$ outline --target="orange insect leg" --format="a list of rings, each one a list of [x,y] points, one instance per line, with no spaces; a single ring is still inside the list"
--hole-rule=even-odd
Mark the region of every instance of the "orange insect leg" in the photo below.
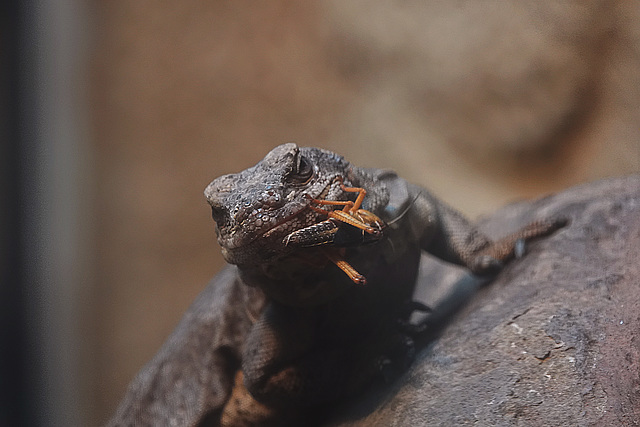
[[[362,188],[352,187],[347,187],[343,184],[341,182],[341,189],[346,192],[357,192],[358,194],[357,198],[353,204],[349,209],[352,213],[358,210],[362,204],[363,200],[366,195],[366,190]],[[346,207],[345,205],[345,210],[347,210]]]
[[[330,251],[325,251],[325,255],[351,279],[355,283],[361,285],[366,285],[366,278],[355,270],[349,263],[334,253]]]

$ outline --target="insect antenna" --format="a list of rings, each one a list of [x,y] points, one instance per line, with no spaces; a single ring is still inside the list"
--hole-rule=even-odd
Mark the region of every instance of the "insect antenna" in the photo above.
[[[385,224],[386,227],[392,225],[403,218],[407,214],[409,210],[415,203],[417,199],[422,193],[421,190],[411,201],[396,218]],[[392,254],[396,254],[396,249],[394,244],[391,239],[385,239],[385,244],[388,244],[390,250]]]
[[[408,212],[410,208],[414,205],[417,199],[422,193],[422,191],[420,191],[411,201],[397,217],[390,221],[386,223],[387,226],[392,225],[403,218]]]

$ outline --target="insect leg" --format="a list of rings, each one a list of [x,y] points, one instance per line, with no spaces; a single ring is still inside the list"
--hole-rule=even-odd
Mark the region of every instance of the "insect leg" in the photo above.
[[[361,285],[366,285],[366,278],[355,270],[351,265],[340,256],[339,256],[333,251],[325,250],[325,255],[351,279],[355,283]]]
[[[380,230],[375,227],[370,226],[361,220],[362,216],[354,214],[364,210],[351,211],[351,207],[354,202],[348,201],[337,201],[319,200],[311,198],[311,202],[322,205],[336,205],[345,206],[345,210],[340,211],[340,210],[329,211],[310,205],[307,207],[318,213],[325,215],[334,220],[346,223],[363,230],[370,234],[374,234],[375,235],[380,234]],[[363,211],[368,213],[367,217],[376,217],[376,222],[381,221],[375,216],[367,211]]]

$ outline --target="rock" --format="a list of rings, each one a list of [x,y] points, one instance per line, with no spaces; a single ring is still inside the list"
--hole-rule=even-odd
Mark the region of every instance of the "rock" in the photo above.
[[[510,205],[479,222],[486,234],[498,238],[537,218],[566,217],[571,223],[551,236],[531,243],[524,257],[510,262],[491,283],[485,284],[462,269],[452,267],[425,256],[415,297],[436,309],[429,321],[433,326],[429,344],[424,342],[412,367],[395,382],[370,389],[366,394],[331,406],[330,410],[309,417],[309,423],[335,426],[510,425],[639,425],[640,413],[640,175],[587,184],[541,200]],[[218,378],[214,372],[226,372],[222,355],[212,351],[229,337],[241,340],[250,324],[248,311],[236,307],[248,298],[248,288],[231,279],[236,270],[228,267],[218,278],[223,287],[211,285],[193,305],[166,344],[134,380],[111,425],[127,424],[133,419],[153,425],[170,413],[177,424],[192,424],[210,409],[221,405],[220,397],[231,384],[230,376]],[[242,346],[240,341],[223,346],[230,352]],[[221,333],[228,328],[238,328],[237,334]],[[215,424],[217,411],[207,421]]]
[[[453,316],[439,338],[420,352],[412,368],[400,379],[385,389],[373,390],[353,403],[337,408],[338,415],[329,424],[342,426],[505,425],[639,425],[640,414],[640,176],[630,176],[583,185],[531,203],[523,202],[508,206],[480,222],[489,235],[498,237],[535,218],[567,215],[572,223],[552,236],[529,245],[525,257],[510,263],[492,282],[475,293],[471,301]],[[424,282],[418,292],[429,295]],[[445,267],[438,267],[442,273],[451,276]]]

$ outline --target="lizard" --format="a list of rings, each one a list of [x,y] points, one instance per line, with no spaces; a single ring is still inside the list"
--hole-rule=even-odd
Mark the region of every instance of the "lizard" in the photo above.
[[[207,186],[204,193],[212,211],[217,239],[228,266],[213,282],[220,295],[213,314],[198,306],[196,319],[207,318],[191,328],[179,326],[166,345],[133,382],[111,425],[129,420],[152,419],[147,405],[135,402],[157,399],[157,384],[177,359],[183,363],[184,353],[197,360],[193,353],[204,347],[208,360],[218,360],[212,368],[218,376],[212,390],[189,391],[198,404],[163,395],[161,400],[173,410],[181,425],[195,425],[205,420],[216,425],[281,425],[295,422],[307,411],[355,394],[377,378],[393,379],[409,367],[415,352],[411,335],[403,326],[414,309],[427,310],[411,302],[423,250],[444,261],[463,266],[476,275],[492,277],[513,257],[521,254],[523,241],[550,234],[567,223],[561,218],[538,220],[495,242],[455,210],[422,187],[409,183],[390,170],[359,168],[332,151],[287,143],[274,148],[257,165],[238,173],[221,176]],[[347,238],[347,244],[335,244],[335,234],[354,225],[344,215],[331,214],[336,206],[357,204],[367,221],[355,219],[364,231],[370,221],[376,223],[374,238]],[[332,217],[331,236],[315,244],[314,227]],[[215,329],[214,340],[208,341],[201,331],[193,338],[196,329]],[[345,264],[367,281],[359,281],[345,273]],[[164,411],[155,405],[158,417]]]

